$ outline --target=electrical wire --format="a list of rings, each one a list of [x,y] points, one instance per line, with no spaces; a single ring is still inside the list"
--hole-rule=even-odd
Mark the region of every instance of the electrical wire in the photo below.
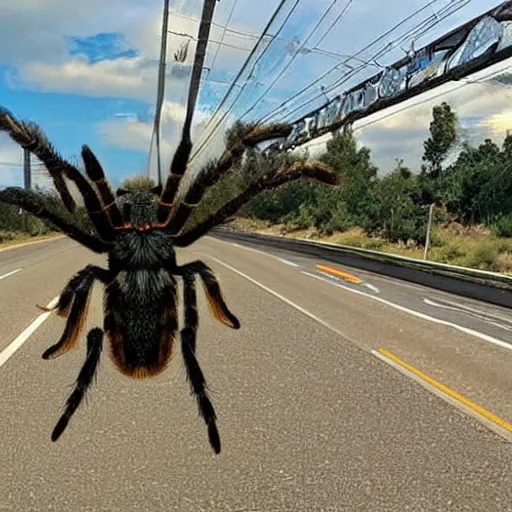
[[[263,40],[264,36],[267,32],[288,0],[281,0],[279,4],[269,20],[261,35],[247,59],[240,69],[232,84],[221,101],[214,113],[204,127],[205,133],[212,121],[225,103],[237,81],[248,66],[257,49]],[[270,45],[266,47],[256,60],[251,69],[249,75],[234,101],[238,99],[248,81],[251,77],[254,70],[258,62],[265,53]],[[189,163],[189,166],[197,156],[201,150],[210,139],[211,135],[192,153]],[[299,3],[299,0],[296,0],[291,10],[277,31],[276,35],[278,35]],[[217,128],[227,115],[230,110],[227,110],[218,122],[214,129]]]
[[[448,94],[451,94],[464,88],[470,85],[492,85],[488,82],[496,75],[508,69],[512,69],[512,65],[507,68],[498,70],[493,72],[492,73],[477,80],[473,80],[466,78],[460,80],[461,84],[447,91],[443,91],[430,97],[421,99],[415,103],[411,103],[401,108],[358,126],[354,128],[354,133],[358,131],[375,124],[413,108],[435,100]],[[315,147],[326,143],[325,142],[311,143],[307,141],[299,146],[306,145],[309,147]],[[322,134],[321,137],[325,136],[327,134]]]
[[[320,19],[310,33],[306,38],[304,42],[295,52],[292,57],[277,76],[253,104],[253,105],[242,114],[239,119],[242,119],[255,108],[268,92],[282,76],[290,66],[313,35],[327,15],[329,11],[333,8],[335,4],[338,0],[333,0]],[[344,14],[348,8],[353,2],[353,0],[348,0],[346,5],[341,14]],[[329,30],[332,30],[333,25],[330,26]],[[338,16],[337,20],[341,19],[341,16]]]
[[[237,4],[238,0],[233,0],[232,8],[228,17],[228,19],[224,28],[223,31],[220,42],[218,46],[212,62],[210,66],[209,65],[210,69],[213,69],[219,53],[220,49],[225,37],[228,25],[231,20],[234,11]]]
[[[286,100],[280,104],[277,108],[259,119],[257,123],[263,123],[268,121],[280,113],[279,111],[286,107],[291,101],[301,96],[307,91],[323,80],[331,73],[346,62],[340,62],[332,67],[326,72]],[[351,58],[355,57],[370,48],[389,35],[398,28],[431,6],[436,0],[432,0],[427,4],[420,8],[408,16],[378,37],[376,38],[363,48],[354,54]],[[388,49],[384,54],[390,51],[399,44],[395,39],[395,43],[388,43],[385,48],[381,50],[369,60],[372,61],[382,56],[384,50]],[[454,13],[472,0],[459,0],[456,5],[455,11],[448,13],[445,17]],[[402,36],[400,39],[404,39],[404,37],[410,37],[410,33],[425,24],[429,19],[423,20],[420,25],[415,27]],[[304,106],[304,104],[290,112],[286,112],[286,116],[290,115]],[[320,95],[316,96],[313,100],[309,99],[308,103],[322,97],[324,93]],[[350,77],[355,74],[352,69],[348,74]],[[334,86],[342,85],[340,84],[345,83],[337,81]],[[358,72],[362,68],[354,68]],[[453,7],[452,3],[447,7]],[[342,78],[347,75],[346,74],[339,78]],[[437,17],[439,21],[439,13]],[[328,88],[331,90],[332,86]]]
[[[425,20],[419,25],[415,27],[399,38],[402,40],[411,38],[413,40],[419,36],[414,32],[421,29],[420,36],[425,34],[441,21],[453,13],[454,12],[444,12],[443,18],[435,17],[435,22],[426,28],[421,26],[423,24],[429,22],[429,19]],[[356,73],[365,68],[363,66],[355,70],[343,75],[320,94],[311,99],[307,99],[307,103],[318,100],[319,99],[328,92],[330,92],[337,87],[343,84]],[[390,47],[387,51],[386,48],[380,50],[380,52],[372,57],[373,62],[388,53],[402,42],[396,39],[391,48]],[[291,111],[286,112],[286,117],[302,109],[305,103],[304,103]],[[464,4],[456,8],[455,12],[471,1],[472,0],[466,0]],[[447,11],[453,6],[449,5]]]
[[[348,1],[345,6],[334,21],[332,23],[324,34],[319,41],[318,40],[315,46],[316,47],[318,47],[321,43],[327,36],[334,27],[341,19],[349,8],[353,2],[353,0],[348,0]]]
[[[156,150],[158,179],[158,183],[162,184],[161,156],[160,145],[160,127],[162,111],[164,99],[166,72],[167,42],[169,12],[169,0],[164,0],[160,54],[157,90],[157,94],[156,109],[153,130],[150,146],[151,149],[153,140],[156,136]],[[150,162],[148,162],[148,174],[150,171]],[[151,150],[150,151],[148,156],[151,160]]]
[[[372,57],[373,61],[385,55],[395,48],[405,39],[414,38],[416,30],[423,30],[422,35],[428,32],[421,26],[430,21],[427,19],[393,42],[389,49],[389,44]],[[363,65],[355,70],[352,70],[338,78],[335,82],[322,91],[322,93],[312,98],[307,100],[307,104],[322,98],[327,92],[330,92],[337,87],[347,82],[353,76],[364,68]],[[290,116],[294,113],[302,109],[305,103],[285,113],[286,118]],[[451,14],[453,12],[447,12],[442,19],[436,18],[437,21],[428,28],[428,30],[432,29],[437,23]],[[456,9],[462,8],[462,5]],[[464,5],[468,4],[467,0]]]

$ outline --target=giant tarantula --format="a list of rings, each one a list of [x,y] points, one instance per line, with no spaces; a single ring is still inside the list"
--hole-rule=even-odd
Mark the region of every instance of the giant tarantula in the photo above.
[[[202,281],[212,314],[221,322],[234,329],[241,327],[239,321],[227,307],[218,282],[211,268],[200,260],[182,265],[177,264],[175,247],[187,247],[232,215],[242,206],[259,193],[301,178],[311,179],[327,185],[336,185],[336,177],[323,163],[311,161],[287,162],[269,170],[239,195],[189,230],[182,229],[209,187],[213,186],[248,149],[273,138],[287,136],[291,130],[290,125],[248,126],[226,149],[219,159],[207,165],[184,194],[182,201],[176,201],[178,188],[186,169],[192,145],[186,129],[175,154],[164,186],[159,185],[150,191],[129,191],[118,188],[115,198],[99,162],[89,147],[84,145],[81,152],[86,175],[59,155],[37,124],[19,121],[7,109],[0,109],[0,130],[6,132],[18,145],[34,154],[44,164],[63,203],[70,213],[75,212],[76,205],[64,178],[73,181],[82,196],[87,212],[97,235],[87,233],[46,206],[41,195],[34,191],[11,186],[0,191],[0,202],[18,206],[37,217],[50,223],[83,246],[94,252],[108,254],[108,269],[89,264],[73,276],[62,291],[54,308],[57,314],[68,319],[60,340],[43,352],[43,359],[53,359],[67,352],[77,345],[84,325],[91,288],[96,280],[104,285],[104,329],[94,328],[88,333],[86,359],[77,377],[75,389],[67,400],[66,407],[52,433],[51,439],[55,441],[61,436],[92,382],[102,350],[104,333],[108,336],[111,359],[123,374],[136,378],[152,377],[163,371],[170,361],[178,331],[177,276],[183,280],[184,325],[180,332],[182,355],[191,389],[197,400],[199,411],[207,426],[209,441],[216,454],[220,452],[220,439],[216,423],[216,413],[207,392],[206,381],[196,357],[196,334],[198,326],[195,280],[197,274]]]

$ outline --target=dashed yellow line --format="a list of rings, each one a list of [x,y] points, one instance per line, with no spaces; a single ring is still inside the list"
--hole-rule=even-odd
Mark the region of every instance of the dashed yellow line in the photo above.
[[[426,382],[468,407],[488,420],[510,432],[512,432],[512,425],[504,420],[489,412],[463,396],[432,378],[410,365],[400,359],[393,354],[383,348],[379,348],[377,352],[389,359],[398,365],[404,368]]]
[[[342,278],[353,283],[359,284],[364,282],[359,278],[341,270],[323,265],[317,264],[316,267],[319,270]]]

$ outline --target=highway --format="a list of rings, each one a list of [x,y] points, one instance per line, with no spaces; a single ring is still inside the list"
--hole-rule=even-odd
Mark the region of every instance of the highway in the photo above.
[[[512,511],[512,316],[509,310],[282,251],[250,248],[208,237],[185,250],[177,250],[180,263],[202,258],[217,273],[228,305],[241,322],[241,330],[232,330],[211,318],[202,289],[198,286],[199,313],[198,356],[210,388],[219,420],[223,452],[214,456],[188,385],[179,349],[168,371],[151,380],[130,380],[116,370],[104,349],[96,381],[59,442],[51,443],[50,436],[85,357],[85,330],[80,348],[51,361],[42,360],[41,353],[60,338],[66,320],[38,310],[35,304],[49,305],[74,273],[89,263],[106,266],[105,259],[64,238],[0,250],[0,437],[2,444],[0,464],[0,511],[162,511],[197,512],[472,511]],[[95,285],[86,327],[102,326],[102,286]]]

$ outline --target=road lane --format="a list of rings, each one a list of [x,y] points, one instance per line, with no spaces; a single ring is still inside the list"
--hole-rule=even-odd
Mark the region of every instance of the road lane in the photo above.
[[[41,313],[35,304],[46,305],[54,297],[58,295],[69,279],[74,273],[89,263],[104,265],[105,258],[84,249],[78,249],[77,244],[66,238],[33,244],[0,252],[0,274],[7,272],[15,268],[21,268],[20,272],[0,281],[0,323],[2,327],[0,339],[0,352]]]
[[[215,257],[250,275],[263,284],[295,302],[336,328],[355,344],[368,351],[382,347],[470,399],[512,423],[512,403],[509,398],[512,394],[512,350],[507,350],[483,340],[446,326],[430,322],[396,309],[372,299],[373,293],[369,292],[367,296],[350,292],[347,287],[361,292],[360,286],[344,282],[343,288],[301,273],[305,269],[314,274],[314,266],[311,260],[305,261],[295,258],[291,260],[301,264],[297,268],[277,262],[274,257],[237,247],[231,247],[229,243],[208,237],[203,243],[209,248],[203,254]],[[397,282],[398,293],[417,293],[419,298],[430,289],[413,285],[402,288]],[[463,326],[467,325],[465,317],[455,311],[448,311],[448,320]],[[500,333],[500,339],[511,343],[511,332]],[[491,326],[482,322],[478,325],[484,333],[490,333]],[[505,308],[492,307],[505,317],[509,312]],[[436,297],[453,299],[453,295],[437,292]],[[381,292],[377,297],[391,300],[396,296],[390,295],[386,296]],[[476,302],[476,308],[488,306]],[[417,296],[415,304],[422,304]],[[433,308],[434,313],[440,308]]]
[[[60,336],[65,322],[53,314],[0,370],[0,434],[3,444],[0,473],[0,510],[153,511],[357,511],[512,510],[512,446],[482,425],[375,358],[368,350],[380,344],[396,352],[421,353],[422,344],[435,345],[434,355],[454,356],[479,365],[482,383],[492,364],[506,360],[509,352],[441,326],[426,325],[423,321],[303,274],[300,268],[206,239],[179,253],[180,262],[203,257],[219,275],[228,304],[243,323],[240,331],[232,331],[211,318],[200,286],[198,292],[200,319],[197,354],[213,393],[224,450],[217,458],[211,453],[204,428],[190,396],[179,355],[168,372],[150,381],[131,381],[116,372],[105,351],[96,383],[59,442],[54,444],[48,439],[84,358],[84,342],[78,349],[53,361],[43,361],[40,354]],[[340,336],[212,259],[217,258],[282,294],[336,326]],[[76,247],[44,263],[42,273],[95,260],[96,256]],[[101,325],[101,287],[95,288],[86,328]],[[60,292],[61,279],[48,284],[48,299]],[[462,382],[470,377],[461,361]],[[510,371],[502,376],[510,388]],[[511,391],[502,389],[503,403]],[[1,308],[9,298],[1,294]],[[490,389],[497,385],[491,374]],[[10,342],[1,334],[3,346]],[[462,345],[470,349],[456,352]]]
[[[372,295],[378,295],[392,302],[447,321],[463,323],[467,327],[478,330],[482,330],[492,336],[503,337],[512,344],[512,335],[507,335],[503,332],[512,332],[512,314],[508,309],[426,287],[347,266],[341,266],[328,261],[269,247],[262,247],[256,248],[251,245],[243,245],[209,237],[219,243],[226,243],[239,248],[272,257],[276,259],[286,260],[306,271],[316,273],[318,264],[341,269],[362,280],[362,286],[346,281],[342,284]]]

